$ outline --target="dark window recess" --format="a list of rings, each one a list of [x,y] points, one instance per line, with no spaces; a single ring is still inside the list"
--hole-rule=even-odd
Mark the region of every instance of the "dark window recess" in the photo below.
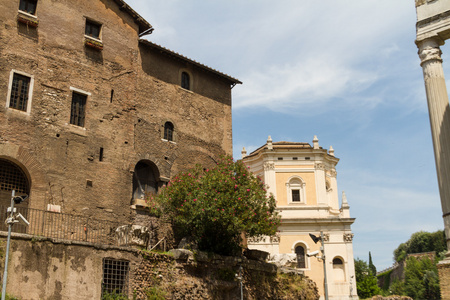
[[[293,157],[293,160],[298,160],[298,157]]]
[[[292,190],[292,201],[295,202],[300,202],[300,191],[298,190]]]
[[[283,160],[283,158],[282,157],[278,157],[278,160]]]
[[[110,103],[114,102],[113,101],[114,93],[114,89],[112,89],[111,92]]]
[[[35,15],[36,12],[37,0],[20,0],[19,9],[20,10],[26,12],[30,14]]]
[[[343,261],[339,258],[334,258],[333,261],[333,265],[343,265]]]
[[[164,139],[165,139],[169,141],[173,141],[174,125],[170,122],[166,122],[164,126]]]
[[[185,89],[190,90],[190,77],[188,73],[186,72],[182,72],[181,77],[181,87]]]
[[[306,268],[305,250],[302,246],[298,246],[295,248],[295,252],[297,257],[297,267],[300,268]]]
[[[158,190],[159,182],[159,172],[157,168],[152,162],[141,161],[136,164],[134,171],[133,178],[133,199],[143,199],[150,194],[156,194]]]
[[[101,296],[106,298],[112,294],[124,296],[128,296],[129,269],[129,261],[119,260],[115,259],[111,259],[103,258],[103,268],[102,291]]]
[[[310,157],[305,157],[305,160],[310,160]]]
[[[26,111],[27,109],[28,98],[30,82],[31,79],[29,77],[14,73],[12,86],[11,90],[10,101],[9,107],[23,111]]]
[[[71,109],[70,124],[76,125],[82,127],[84,127],[85,121],[85,108],[86,104],[87,96],[79,93],[73,92],[72,97]]]
[[[100,39],[100,33],[101,25],[97,23],[90,21],[91,20],[86,20],[85,31],[85,35],[98,39]]]
[[[104,150],[101,146],[99,153],[99,161],[103,161]]]

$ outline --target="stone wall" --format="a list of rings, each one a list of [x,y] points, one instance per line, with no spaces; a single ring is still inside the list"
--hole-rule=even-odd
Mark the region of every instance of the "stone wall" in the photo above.
[[[104,258],[129,261],[129,284],[128,295],[130,299],[147,299],[147,295],[157,295],[165,299],[240,299],[240,286],[236,276],[239,272],[239,267],[242,266],[243,287],[244,299],[319,299],[318,290],[314,282],[298,274],[278,274],[276,266],[267,263],[249,260],[244,257],[225,257],[203,253],[194,254],[187,250],[175,250],[168,254],[161,254],[128,248],[96,246],[90,244],[59,241],[15,234],[11,244],[8,278],[7,292],[24,300],[39,299],[65,300],[78,299],[100,299],[102,282]],[[3,265],[6,240],[4,236],[0,239],[2,265]]]
[[[30,185],[28,207],[47,210],[48,204],[59,206],[62,212],[88,215],[129,224],[143,214],[134,210],[136,202],[132,199],[134,166],[141,160],[154,165],[156,178],[160,187],[174,175],[198,163],[209,167],[223,154],[232,152],[231,117],[231,87],[233,79],[167,50],[163,53],[153,44],[139,39],[139,22],[114,0],[95,0],[65,1],[39,0],[35,16],[39,23],[36,28],[17,22],[19,0],[3,2],[0,17],[0,158],[13,162],[25,173]],[[33,81],[32,96],[29,100],[30,112],[7,107],[11,74],[17,71],[27,74]],[[72,94],[74,90],[87,93],[84,127],[70,124]],[[87,18],[101,24],[102,51],[84,46],[84,31]],[[174,142],[163,140],[163,127],[166,121],[172,122],[175,129]],[[193,83],[191,91],[180,87],[181,70],[189,71]],[[9,200],[7,195],[0,200],[7,204]]]

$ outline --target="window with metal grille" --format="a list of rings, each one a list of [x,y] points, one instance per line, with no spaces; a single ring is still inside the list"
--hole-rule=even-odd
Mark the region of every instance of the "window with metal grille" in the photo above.
[[[21,193],[25,194],[29,194],[29,185],[27,177],[20,167],[13,163],[9,161],[4,159],[0,159],[0,190],[9,192],[15,189],[16,194]]]
[[[169,141],[173,141],[173,139],[174,125],[170,122],[166,122],[164,126],[164,139],[168,140]]]
[[[20,0],[19,9],[20,10],[26,12],[30,14],[35,15],[36,12],[37,0]]]
[[[303,246],[299,245],[300,246],[296,246],[295,251],[297,258],[297,267],[300,268],[306,268],[306,263],[305,250]]]
[[[185,89],[190,90],[190,77],[188,73],[186,72],[182,72],[181,77],[181,87]]]
[[[100,34],[101,26],[100,24],[86,19],[85,31],[85,35],[92,37],[96,39],[100,39]]]
[[[10,98],[9,107],[23,111],[27,111],[27,106],[29,94],[29,89],[31,78],[20,74],[14,73],[13,78],[13,82],[12,82]]]
[[[103,258],[103,268],[102,291],[102,298],[108,295],[119,295],[128,296],[129,269],[129,261],[109,258]]]
[[[70,124],[76,125],[82,127],[84,127],[85,121],[85,109],[87,97],[87,95],[82,94],[75,92],[72,93],[71,113],[70,120]]]

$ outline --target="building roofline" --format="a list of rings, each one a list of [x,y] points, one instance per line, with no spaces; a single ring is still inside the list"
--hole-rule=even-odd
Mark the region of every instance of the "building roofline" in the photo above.
[[[291,142],[282,141],[278,142],[274,142],[272,143],[273,149],[291,148],[292,149],[309,149],[313,150],[313,148],[309,143],[301,142]],[[266,143],[250,153],[250,154],[245,157],[250,157],[255,156],[260,152],[265,149],[267,149],[267,143]],[[324,149],[321,146],[320,149]]]
[[[119,6],[120,10],[124,11],[130,15],[135,21],[139,26],[139,34],[146,32],[151,33],[154,29],[151,24],[147,21],[128,5],[125,1],[121,0],[112,0]]]
[[[182,61],[190,63],[202,69],[212,73],[216,75],[229,81],[233,86],[237,84],[242,84],[242,82],[228,75],[207,66],[189,58],[171,50],[159,45],[144,39],[140,39],[139,42],[144,45],[150,47],[174,58],[182,60]]]

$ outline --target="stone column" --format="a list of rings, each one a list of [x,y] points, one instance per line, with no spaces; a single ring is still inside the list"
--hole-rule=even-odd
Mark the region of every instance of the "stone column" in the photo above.
[[[449,102],[442,64],[441,51],[439,47],[445,43],[437,37],[416,42],[419,49],[418,53],[421,60],[421,65],[423,70],[429,114],[434,150],[438,181],[447,243],[448,249],[450,249],[450,113]],[[447,252],[445,261],[450,264],[450,251]]]

